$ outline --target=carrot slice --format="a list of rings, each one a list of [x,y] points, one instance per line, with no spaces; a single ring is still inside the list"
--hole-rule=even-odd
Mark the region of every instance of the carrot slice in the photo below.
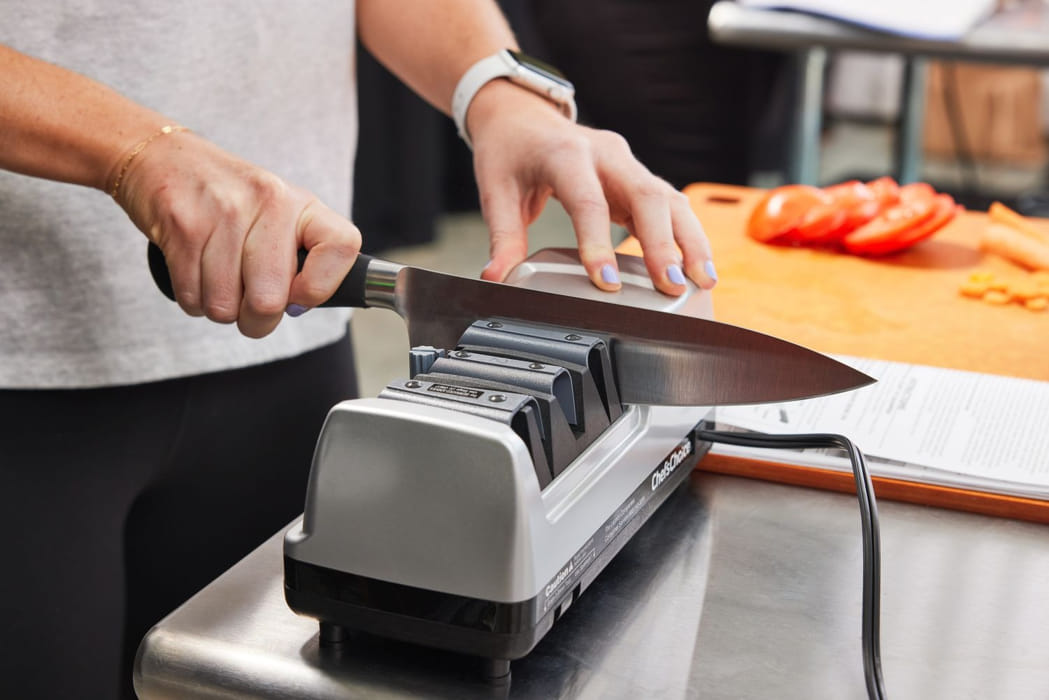
[[[1046,311],[1049,307],[1049,300],[1045,297],[1035,297],[1037,298],[1030,299],[1024,302],[1025,308],[1032,311]]]

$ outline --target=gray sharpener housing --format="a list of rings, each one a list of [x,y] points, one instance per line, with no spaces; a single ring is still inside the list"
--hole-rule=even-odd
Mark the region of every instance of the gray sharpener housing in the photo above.
[[[342,402],[329,413],[314,459],[304,516],[285,536],[286,592],[291,608],[335,623],[392,637],[492,658],[519,658],[526,654],[674,487],[687,477],[695,458],[690,434],[710,413],[710,408],[632,407],[542,492],[523,440],[505,424],[443,408],[377,398]],[[671,478],[653,479],[685,440],[690,454]],[[305,580],[303,571],[316,572],[314,568],[341,573],[317,587],[315,579]],[[445,617],[431,615],[435,605],[449,612]]]
[[[434,404],[379,398],[341,402],[330,411],[315,452],[304,515],[285,536],[285,595],[292,610],[321,619],[322,641],[326,625],[358,629],[393,638],[495,659],[516,659],[526,655],[667,496],[682,482],[707,446],[694,444],[694,427],[713,418],[713,409],[630,405],[550,483],[541,485],[527,446],[508,424]],[[545,249],[514,270],[510,283],[600,299],[571,251]],[[674,299],[653,292],[641,260],[620,256],[624,286],[621,302],[710,318],[710,295],[689,293]]]

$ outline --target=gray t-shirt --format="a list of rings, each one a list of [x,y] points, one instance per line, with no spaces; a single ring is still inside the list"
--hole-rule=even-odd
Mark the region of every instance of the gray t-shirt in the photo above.
[[[0,0],[0,43],[86,75],[188,127],[227,150],[311,191],[337,212],[349,214],[357,132],[354,45],[354,2],[345,0],[221,0],[185,0],[181,2],[77,0]],[[298,318],[285,318],[275,332],[263,340],[246,339],[233,327],[187,316],[155,289],[146,264],[146,239],[112,200],[100,191],[0,171],[0,388],[46,388],[126,385],[252,365],[299,354],[334,341],[345,334],[349,311],[316,309]]]

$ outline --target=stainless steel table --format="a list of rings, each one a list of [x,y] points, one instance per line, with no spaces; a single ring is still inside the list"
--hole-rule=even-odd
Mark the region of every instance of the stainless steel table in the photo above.
[[[993,15],[957,41],[924,40],[864,29],[842,22],[806,14],[744,7],[731,0],[722,0],[713,6],[707,21],[711,38],[720,43],[796,52],[798,64],[798,89],[790,179],[794,182],[819,184],[819,141],[827,50],[846,49],[904,54],[907,58],[902,93],[899,136],[897,144],[898,176],[903,183],[919,179],[925,88],[925,61],[927,57],[1049,67],[1049,8],[1043,0],[1029,0]]]
[[[865,698],[860,641],[861,555],[858,509],[852,496],[696,472],[643,528],[528,657],[513,664],[511,685],[491,687],[476,680],[474,659],[356,635],[339,652],[319,648],[316,622],[295,616],[283,603],[280,532],[156,626],[142,643],[134,676],[142,698],[493,698],[825,698]],[[1049,698],[1049,527],[895,503],[880,504],[882,533],[882,642],[884,674],[889,697],[931,699]]]

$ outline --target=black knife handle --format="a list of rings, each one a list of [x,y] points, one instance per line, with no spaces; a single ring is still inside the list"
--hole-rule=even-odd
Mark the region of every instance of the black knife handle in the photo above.
[[[373,257],[359,253],[356,261],[331,298],[321,304],[322,307],[356,307],[365,308],[369,306],[366,300],[367,272]],[[173,301],[175,297],[171,280],[163,252],[156,244],[150,242],[148,248],[148,262],[150,271],[156,285],[165,296]],[[301,248],[298,252],[298,268],[301,272],[308,251]]]

